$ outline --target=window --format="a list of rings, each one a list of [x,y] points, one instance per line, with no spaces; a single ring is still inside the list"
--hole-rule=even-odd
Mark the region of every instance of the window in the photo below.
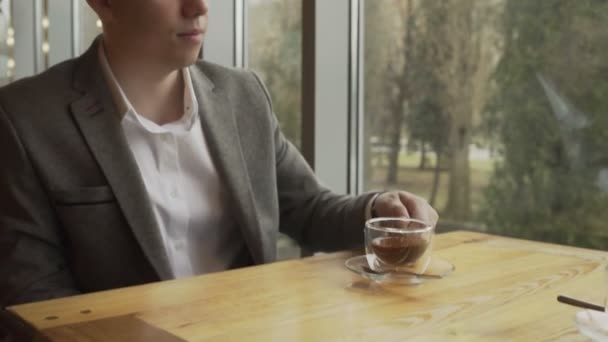
[[[248,67],[256,71],[267,87],[273,102],[273,107],[285,136],[297,147],[301,148],[301,130],[302,124],[301,101],[301,85],[302,51],[301,47],[302,33],[302,0],[248,0],[247,17]],[[299,257],[301,252],[297,244],[286,236],[280,235],[278,243],[278,258],[282,259]]]
[[[12,9],[9,2],[5,1],[0,1],[0,86],[10,83],[14,79],[15,59],[15,53],[14,49],[15,45],[15,33],[12,21]]]
[[[0,0],[0,85],[5,85],[17,79],[41,72],[56,64],[80,54],[88,48],[93,40],[101,31],[101,24],[98,20],[96,15],[84,1],[74,0],[70,1],[52,2],[48,0],[30,1]]]
[[[302,20],[301,14],[302,0],[249,0],[247,21],[248,35],[248,67],[256,71],[265,83],[272,97],[274,109],[283,131],[288,139],[298,147],[301,147],[301,128],[302,124],[301,113],[301,70],[302,60],[301,56]]]
[[[80,7],[78,13],[78,17],[79,33],[80,31],[78,45],[79,43],[79,53],[82,54],[89,48],[91,44],[94,40],[102,31],[102,25],[96,14],[85,1],[79,1],[78,3]]]
[[[365,2],[364,55],[365,92],[364,105],[364,185],[366,189],[389,188],[406,189],[427,197],[440,212],[442,218],[439,229],[471,228],[500,234],[604,249],[608,247],[608,237],[604,225],[608,218],[608,151],[606,143],[608,139],[608,82],[605,78],[608,40],[608,4],[596,1],[461,0],[457,1],[391,0],[369,0]]]

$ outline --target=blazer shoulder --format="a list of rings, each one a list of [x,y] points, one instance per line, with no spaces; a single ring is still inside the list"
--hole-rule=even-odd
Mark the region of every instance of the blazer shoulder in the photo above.
[[[233,97],[240,102],[247,100],[253,104],[260,105],[272,111],[272,105],[270,97],[266,87],[259,76],[252,70],[240,68],[228,67],[205,61],[199,61],[194,66],[197,71],[201,73],[209,81],[213,88],[218,89],[229,97]]]
[[[75,60],[73,59],[58,64],[39,74],[34,76],[25,77],[0,88],[0,105],[5,111],[10,112],[16,111],[23,112],[37,108],[48,108],[60,103],[64,104],[66,103],[60,100],[72,94],[72,86],[71,86]]]
[[[240,88],[252,88],[256,90],[265,90],[265,87],[262,83],[258,75],[254,71],[247,69],[224,66],[205,61],[200,61],[195,64],[196,70],[200,71],[211,83],[214,87],[218,87],[224,90],[229,90],[234,89],[243,90]]]
[[[195,66],[198,70],[202,71],[214,84],[218,82],[224,82],[232,80],[237,80],[250,77],[251,71],[245,69],[225,66],[202,60],[196,63]]]

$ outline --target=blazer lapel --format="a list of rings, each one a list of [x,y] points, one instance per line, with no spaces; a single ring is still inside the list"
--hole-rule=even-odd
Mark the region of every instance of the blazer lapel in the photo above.
[[[241,148],[241,144],[237,128],[236,119],[227,97],[221,93],[205,75],[197,67],[191,67],[190,72],[192,79],[194,91],[199,102],[199,113],[205,138],[208,144],[211,155],[236,206],[230,207],[236,210],[237,223],[242,230],[246,242],[255,263],[262,263],[267,259],[264,255],[262,232],[260,226],[250,185],[250,181]]]
[[[81,58],[75,69],[74,80],[74,87],[81,91],[82,96],[71,104],[72,114],[92,152],[102,169],[134,234],[145,254],[159,275],[161,279],[168,279],[172,278],[169,261],[164,248],[158,226],[153,214],[153,210],[135,160],[129,148],[121,126],[121,116],[117,111],[113,102],[112,97],[103,75],[97,52],[98,40]]]

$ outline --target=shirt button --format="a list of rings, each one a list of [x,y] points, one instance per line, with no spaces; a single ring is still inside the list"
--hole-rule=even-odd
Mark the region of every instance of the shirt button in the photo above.
[[[176,198],[178,194],[176,190],[172,190],[170,193],[170,197],[175,198]]]

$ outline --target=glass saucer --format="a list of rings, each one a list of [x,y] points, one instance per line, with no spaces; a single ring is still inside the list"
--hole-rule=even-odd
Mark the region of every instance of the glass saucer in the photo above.
[[[575,317],[575,322],[580,333],[590,338],[594,341],[599,341],[604,342],[608,341],[608,313],[590,310],[578,311]]]
[[[430,279],[440,279],[450,274],[455,270],[455,266],[451,263],[445,260],[435,256],[432,257],[426,271],[422,274],[418,274],[411,272],[400,271],[394,272],[388,272],[384,273],[375,271],[370,268],[367,260],[368,256],[366,255],[362,255],[358,256],[352,257],[345,261],[345,266],[351,271],[367,279],[378,282],[382,282],[406,284],[418,284]]]

